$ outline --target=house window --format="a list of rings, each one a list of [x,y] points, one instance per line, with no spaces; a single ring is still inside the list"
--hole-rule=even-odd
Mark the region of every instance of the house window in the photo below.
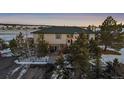
[[[68,33],[67,38],[73,38],[73,34],[69,34]]]
[[[39,34],[38,37],[39,40],[43,40],[44,38],[44,34]]]
[[[60,34],[56,34],[56,39],[61,39],[62,35]]]
[[[73,38],[73,34],[71,34],[70,37]]]
[[[77,35],[76,37],[75,35],[75,39],[78,39]]]
[[[69,38],[69,35],[67,35],[67,38]]]
[[[68,40],[68,43],[70,43],[70,40]]]

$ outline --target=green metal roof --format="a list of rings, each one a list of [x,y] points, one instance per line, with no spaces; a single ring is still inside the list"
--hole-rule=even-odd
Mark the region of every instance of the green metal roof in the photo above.
[[[84,29],[80,28],[82,27],[78,27],[64,26],[49,26],[51,27],[46,27],[42,29],[38,30],[34,32],[31,33],[36,34],[41,34],[39,33],[44,34],[71,34],[78,33],[78,34],[83,32],[86,33],[93,33],[93,31]]]

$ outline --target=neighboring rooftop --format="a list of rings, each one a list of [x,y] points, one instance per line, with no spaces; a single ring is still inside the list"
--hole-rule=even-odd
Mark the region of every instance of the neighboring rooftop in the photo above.
[[[43,33],[48,34],[71,34],[78,33],[78,34],[83,32],[88,33],[93,33],[93,31],[84,29],[80,27],[66,26],[49,26],[51,27],[46,27],[41,29],[34,32],[32,33],[35,34],[40,34],[38,33],[45,34]]]

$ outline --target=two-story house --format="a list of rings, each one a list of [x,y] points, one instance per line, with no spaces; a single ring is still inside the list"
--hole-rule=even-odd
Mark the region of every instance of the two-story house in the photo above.
[[[56,49],[60,49],[64,47],[65,45],[68,46],[76,40],[77,40],[78,37],[80,33],[84,33],[83,32],[87,34],[88,38],[91,39],[91,38],[95,39],[95,34],[90,30],[83,29],[80,27],[64,26],[49,26],[51,27],[47,27],[34,32],[33,31],[34,43],[37,44],[37,42],[38,38],[42,35],[44,40],[49,43],[51,48],[52,47]]]

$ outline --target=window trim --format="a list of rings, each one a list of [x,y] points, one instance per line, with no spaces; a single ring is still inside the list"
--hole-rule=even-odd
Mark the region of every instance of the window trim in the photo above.
[[[62,34],[55,34],[55,38],[57,39],[61,39],[62,38]]]

